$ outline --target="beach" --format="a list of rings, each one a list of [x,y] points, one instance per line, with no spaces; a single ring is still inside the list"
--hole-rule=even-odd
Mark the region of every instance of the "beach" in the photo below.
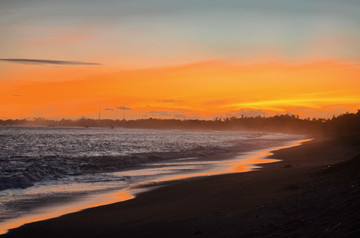
[[[140,194],[134,199],[123,202],[87,209],[83,211],[48,220],[25,225],[10,232],[2,237],[358,237],[360,230],[358,219],[360,186],[356,170],[359,166],[358,159],[349,160],[360,153],[358,147],[340,145],[332,141],[315,140],[300,146],[276,151],[272,157],[283,161],[267,164],[259,170],[252,172],[212,176],[173,181],[157,186],[151,191]]]

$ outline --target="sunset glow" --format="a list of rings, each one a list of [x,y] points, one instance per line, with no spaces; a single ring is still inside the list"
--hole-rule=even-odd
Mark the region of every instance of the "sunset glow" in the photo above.
[[[9,1],[1,2],[0,28],[2,49],[0,65],[0,118],[41,117],[58,119],[87,117],[97,118],[100,108],[103,118],[118,119],[123,118],[123,111],[115,109],[121,105],[132,110],[126,111],[126,119],[147,118],[151,117],[184,119],[189,118],[211,119],[215,117],[266,115],[289,113],[297,114],[301,117],[329,117],[347,112],[353,112],[360,108],[360,68],[359,63],[360,15],[348,1],[307,1],[290,5],[290,1],[278,0],[270,5],[265,1],[224,1],[221,5],[214,1],[194,3],[187,1],[155,1],[151,4],[146,1],[106,1],[101,3],[80,1],[65,1],[57,2],[36,0],[32,4]]]

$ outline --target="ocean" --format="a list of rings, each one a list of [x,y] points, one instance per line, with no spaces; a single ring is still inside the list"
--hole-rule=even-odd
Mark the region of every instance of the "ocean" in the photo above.
[[[154,130],[149,129],[101,128],[68,128],[46,127],[0,127],[0,227],[10,221],[27,215],[40,208],[69,203],[76,198],[122,190],[170,178],[182,178],[200,175],[205,171],[220,171],[219,167],[227,165],[226,159],[230,160],[236,156],[245,155],[253,151],[284,146],[296,140],[304,139],[304,136],[269,133],[260,133],[220,131]]]

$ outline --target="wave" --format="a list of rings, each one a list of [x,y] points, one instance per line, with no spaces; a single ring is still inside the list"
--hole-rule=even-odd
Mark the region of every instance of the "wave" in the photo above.
[[[247,151],[275,146],[281,144],[290,137],[269,137],[255,138],[235,142],[230,146],[200,146],[193,149],[180,151],[164,152],[158,152],[136,153],[120,156],[95,156],[71,157],[45,156],[36,158],[24,156],[11,156],[5,159],[0,159],[0,165],[1,169],[0,178],[0,190],[4,190],[14,188],[26,188],[34,185],[35,183],[46,180],[54,180],[68,176],[75,176],[87,174],[91,174],[120,171],[143,165],[147,163],[167,161],[173,159],[195,157],[202,159],[208,156],[224,153]]]

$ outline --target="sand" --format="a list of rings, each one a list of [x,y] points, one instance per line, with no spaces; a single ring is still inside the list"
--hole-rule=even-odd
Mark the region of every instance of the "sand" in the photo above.
[[[252,172],[212,176],[169,182],[148,192],[140,194],[133,200],[93,208],[49,220],[28,224],[11,231],[3,237],[360,237],[360,177],[357,172],[360,168],[360,148],[353,146],[344,146],[332,141],[316,140],[297,147],[276,151],[272,157],[283,161],[264,165],[264,168]]]

